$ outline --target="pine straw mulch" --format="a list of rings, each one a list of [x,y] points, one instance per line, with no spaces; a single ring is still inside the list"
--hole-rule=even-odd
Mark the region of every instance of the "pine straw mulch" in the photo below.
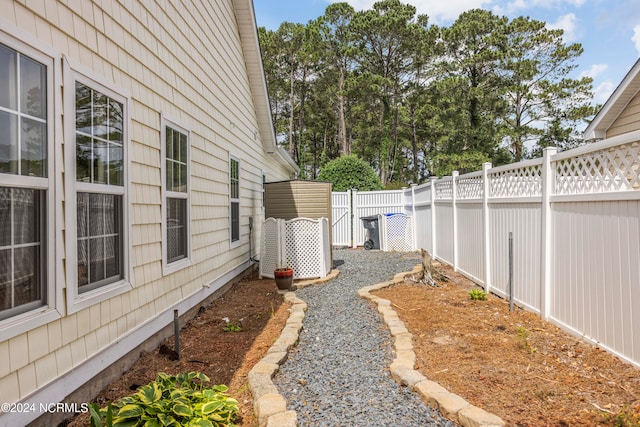
[[[373,293],[391,301],[399,316],[414,337],[414,348],[417,358],[417,369],[425,376],[464,398],[473,404],[499,416],[510,426],[640,426],[640,369],[619,359],[611,354],[570,335],[532,313],[519,309],[509,312],[509,302],[491,294],[486,301],[471,300],[468,291],[479,288],[467,278],[453,272],[450,267],[437,266],[435,276],[440,278],[437,288],[417,283],[409,277],[402,283]]]

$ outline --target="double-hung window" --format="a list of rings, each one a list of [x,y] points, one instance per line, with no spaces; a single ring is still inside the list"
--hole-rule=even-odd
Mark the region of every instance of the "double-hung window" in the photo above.
[[[68,95],[65,112],[68,139],[65,146],[67,176],[66,219],[69,267],[67,271],[70,290],[68,294],[70,311],[75,311],[131,288],[128,283],[127,200],[127,97],[109,87],[99,83],[99,77],[91,78],[88,71],[80,72],[81,67],[69,65],[65,70],[65,91]]]
[[[124,266],[123,259],[124,159],[124,103],[79,81],[75,82],[76,121],[75,119],[77,211],[77,274],[78,292],[83,293],[123,279]]]
[[[53,304],[47,283],[52,256],[50,244],[53,220],[51,209],[50,161],[51,119],[51,97],[52,60],[41,57],[35,52],[23,53],[22,49],[4,43],[0,39],[0,321],[48,304]]]
[[[190,251],[190,237],[189,178],[189,132],[182,128],[167,122],[163,126],[164,188],[164,213],[163,220],[164,230],[163,249],[165,273],[171,272],[189,265]]]
[[[229,174],[230,180],[230,237],[232,244],[240,241],[240,178],[239,173],[240,165],[238,159],[230,156],[230,170]]]

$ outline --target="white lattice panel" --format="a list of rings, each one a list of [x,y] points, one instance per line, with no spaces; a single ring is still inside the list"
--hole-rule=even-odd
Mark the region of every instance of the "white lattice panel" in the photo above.
[[[388,251],[409,252],[414,250],[413,245],[413,235],[412,218],[403,214],[396,214],[389,216],[381,216],[384,223],[382,229],[385,234],[385,241],[383,245],[383,250]]]
[[[320,266],[318,260],[322,259],[321,255],[319,251],[321,247],[319,228],[318,223],[312,220],[298,219],[285,222],[285,242],[287,259],[286,262],[294,268],[294,278],[305,277],[321,277]]]
[[[538,164],[520,168],[494,173],[490,175],[490,197],[533,197],[542,195],[542,165]]]
[[[435,183],[435,198],[438,200],[448,200],[453,199],[453,183],[452,179],[444,179]]]
[[[330,250],[328,218],[317,219],[299,218],[288,221],[270,218],[264,221],[263,229],[262,248],[260,266],[260,276],[273,278],[273,272],[277,267],[288,266],[294,268],[294,279],[325,277],[330,270]]]
[[[640,142],[634,142],[562,160],[555,163],[555,194],[565,195],[574,194],[596,193],[614,191],[636,190],[640,189]]]
[[[457,199],[482,199],[484,194],[484,187],[482,175],[477,177],[460,178],[456,180],[456,195]]]
[[[263,222],[262,231],[261,248],[260,271],[260,277],[266,277],[273,278],[273,272],[278,265],[281,251],[279,234],[278,230],[279,226],[277,220],[273,218],[268,218]]]

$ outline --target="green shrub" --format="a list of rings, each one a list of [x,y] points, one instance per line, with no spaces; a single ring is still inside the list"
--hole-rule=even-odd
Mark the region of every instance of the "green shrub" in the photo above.
[[[169,426],[174,427],[186,426],[191,427],[234,427],[233,420],[238,410],[238,402],[226,394],[227,387],[223,385],[207,387],[203,384],[210,381],[208,377],[201,373],[191,372],[173,376],[163,373],[159,373],[155,381],[139,388],[136,393],[121,399],[100,410],[95,404],[90,405],[91,421],[91,427],[132,427],[136,426],[155,427]]]
[[[318,179],[322,181],[329,181],[333,183],[333,191],[344,191],[354,189],[361,191],[381,190],[383,187],[380,179],[372,167],[363,160],[354,155],[350,155],[335,159],[329,162],[322,167],[319,174]]]

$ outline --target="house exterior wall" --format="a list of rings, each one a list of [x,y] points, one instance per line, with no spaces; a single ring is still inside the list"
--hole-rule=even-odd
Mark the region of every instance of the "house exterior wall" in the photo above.
[[[52,57],[52,125],[54,148],[48,155],[53,166],[49,171],[53,185],[46,191],[52,206],[45,215],[51,231],[49,258],[46,307],[27,314],[28,322],[11,318],[0,320],[0,387],[3,403],[35,398],[64,398],[84,376],[96,375],[95,366],[106,366],[157,331],[151,325],[165,326],[167,317],[178,306],[182,312],[199,303],[250,266],[250,247],[257,249],[264,209],[262,205],[263,177],[271,181],[289,178],[290,168],[264,150],[265,129],[259,126],[232,0],[179,3],[155,1],[34,1],[4,1],[0,15],[0,43],[21,42]],[[72,75],[78,74],[125,96],[127,130],[125,171],[124,246],[126,284],[116,290],[83,298],[70,278],[75,265],[75,242],[69,238],[77,225],[70,217],[77,207],[65,202],[75,195],[73,175],[75,142],[69,119],[74,112],[74,91]],[[163,271],[163,185],[162,130],[167,120],[189,131],[189,262],[176,271]],[[229,166],[231,157],[239,159],[240,239],[234,243],[230,238],[230,201]],[[12,414],[0,414],[0,425],[18,425],[7,418]],[[109,348],[110,356],[91,366]],[[254,218],[255,227],[249,232],[249,216]],[[31,420],[23,414],[17,423]],[[74,370],[75,379],[69,380],[68,372]]]
[[[640,130],[640,92],[634,96],[634,97],[615,120],[608,129],[606,137],[609,138],[637,130]]]

